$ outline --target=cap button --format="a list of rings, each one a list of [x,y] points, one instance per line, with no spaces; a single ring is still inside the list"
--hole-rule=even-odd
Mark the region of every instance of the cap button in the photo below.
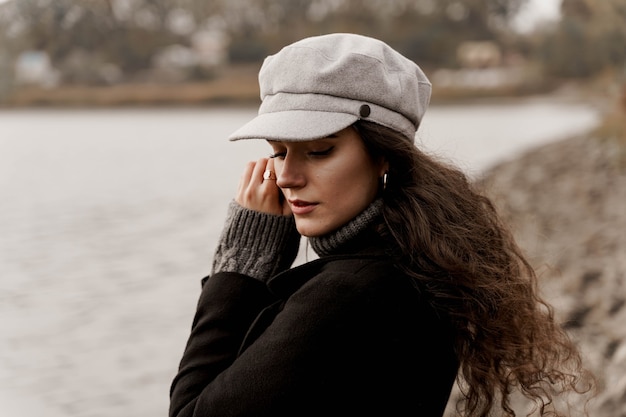
[[[360,117],[365,118],[369,116],[371,112],[370,106],[366,104],[362,104],[359,110]]]

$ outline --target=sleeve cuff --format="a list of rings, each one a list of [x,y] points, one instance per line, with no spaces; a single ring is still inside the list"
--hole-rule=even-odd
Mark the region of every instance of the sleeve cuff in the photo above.
[[[274,275],[289,268],[296,258],[300,241],[300,237],[295,226],[295,221],[292,216],[275,215],[254,211],[243,207],[233,200],[229,206],[225,225],[216,250],[213,263],[213,273],[222,272],[235,272],[253,277],[265,282]]]

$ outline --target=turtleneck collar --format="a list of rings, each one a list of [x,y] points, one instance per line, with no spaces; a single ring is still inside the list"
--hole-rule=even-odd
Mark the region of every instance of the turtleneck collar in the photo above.
[[[313,250],[320,256],[324,256],[334,254],[340,248],[353,240],[360,234],[369,228],[382,213],[383,202],[380,198],[375,200],[362,212],[350,221],[338,229],[326,235],[315,237],[311,237],[308,239]]]

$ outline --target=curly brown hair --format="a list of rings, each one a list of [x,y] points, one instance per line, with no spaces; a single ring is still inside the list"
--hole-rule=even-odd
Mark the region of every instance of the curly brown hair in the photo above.
[[[428,290],[435,306],[448,314],[455,326],[457,336],[455,349],[460,362],[460,373],[457,379],[462,395],[456,406],[458,414],[469,417],[486,417],[499,406],[505,416],[516,416],[512,403],[512,394],[517,391],[532,401],[542,416],[563,416],[553,401],[559,394],[591,392],[594,385],[592,376],[583,368],[580,354],[566,333],[555,320],[553,308],[538,295],[536,273],[517,245],[512,234],[500,219],[491,200],[478,192],[463,172],[424,153],[400,134],[386,127],[360,120],[354,125],[373,158],[385,158],[389,162],[388,181],[382,196],[384,201],[382,233],[396,246],[395,255],[397,266]]]

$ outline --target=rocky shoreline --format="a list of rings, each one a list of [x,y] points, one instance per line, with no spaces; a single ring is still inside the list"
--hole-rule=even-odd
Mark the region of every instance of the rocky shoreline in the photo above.
[[[520,245],[526,252],[540,275],[540,285],[545,297],[555,308],[558,318],[581,348],[587,365],[599,380],[599,395],[589,404],[589,415],[596,417],[626,417],[626,294],[626,148],[616,140],[601,139],[592,133],[543,146],[489,170],[478,182],[493,199],[502,215],[511,225]]]

